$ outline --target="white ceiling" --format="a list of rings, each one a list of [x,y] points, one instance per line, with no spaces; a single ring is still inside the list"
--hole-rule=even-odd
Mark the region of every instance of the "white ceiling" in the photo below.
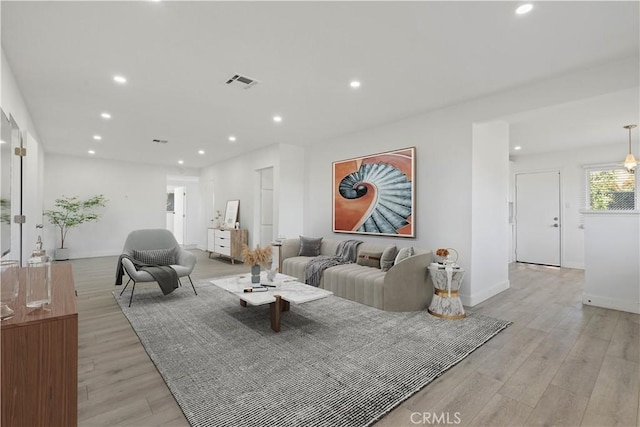
[[[590,66],[639,54],[639,2],[538,2],[530,15],[515,16],[516,2],[189,2],[185,1],[89,2],[15,2],[1,1],[2,46],[47,151],[82,156],[94,148],[97,157],[173,165],[182,158],[186,167],[201,167],[275,142],[302,145],[319,143],[330,138]],[[512,142],[536,151],[615,141],[625,137],[621,126],[638,117],[638,89],[513,116]],[[262,81],[248,91],[223,84],[236,72]],[[112,81],[114,73],[128,77],[127,85],[117,85]],[[355,91],[348,86],[351,79],[359,79],[363,86]],[[108,122],[99,117],[103,110],[113,114]],[[153,138],[170,140],[165,146],[152,143]],[[272,122],[273,114],[283,115],[282,124]],[[234,145],[227,141],[229,134],[238,137]],[[102,142],[92,140],[94,133],[103,136]]]

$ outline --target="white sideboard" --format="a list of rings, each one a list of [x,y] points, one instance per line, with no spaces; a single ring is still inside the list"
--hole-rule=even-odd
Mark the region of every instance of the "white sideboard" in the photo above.
[[[236,260],[241,260],[242,245],[248,243],[248,231],[245,229],[232,229],[208,228],[207,245],[207,249],[210,257],[212,253],[229,258],[234,264]]]

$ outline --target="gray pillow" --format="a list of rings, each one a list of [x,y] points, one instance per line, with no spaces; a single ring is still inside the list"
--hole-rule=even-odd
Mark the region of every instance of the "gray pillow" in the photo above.
[[[397,255],[395,259],[394,265],[414,255],[414,251],[413,247],[405,247],[407,248],[402,248],[399,250]]]
[[[299,256],[310,256],[314,257],[320,255],[320,248],[322,243],[323,237],[317,238],[309,238],[300,236],[300,245]]]
[[[133,258],[138,261],[145,264],[152,265],[158,265],[163,266],[176,264],[176,253],[174,248],[170,248],[166,249],[146,250],[133,250]]]
[[[378,268],[378,270],[381,266],[380,259],[381,261],[382,252],[359,252],[357,259],[357,264],[363,266]]]
[[[395,260],[398,251],[396,245],[391,245],[386,248],[383,252],[381,258],[380,263],[382,271],[387,272],[394,264]]]

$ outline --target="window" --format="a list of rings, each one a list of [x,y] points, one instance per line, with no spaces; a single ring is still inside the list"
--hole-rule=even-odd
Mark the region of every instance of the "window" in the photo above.
[[[636,173],[627,171],[623,166],[609,166],[604,166],[590,167],[586,168],[586,193],[585,208],[589,210],[600,211],[623,211],[634,210],[637,208],[636,179]]]

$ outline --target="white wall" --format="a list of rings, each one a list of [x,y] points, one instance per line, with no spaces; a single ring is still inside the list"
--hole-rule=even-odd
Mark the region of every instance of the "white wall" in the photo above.
[[[459,264],[468,271],[460,289],[466,303],[477,303],[503,287],[502,272],[505,267],[505,257],[488,258],[482,267],[472,262],[472,223],[478,214],[477,222],[490,209],[506,209],[503,198],[500,206],[484,206],[477,204],[472,212],[472,167],[473,163],[472,124],[491,121],[517,113],[584,98],[588,98],[638,85],[637,58],[630,58],[568,75],[560,76],[509,91],[391,123],[364,131],[343,136],[309,147],[306,154],[304,234],[310,236],[332,236],[332,214],[331,165],[334,161],[412,146],[416,146],[416,210],[415,215],[416,239],[355,236],[361,240],[405,246],[413,245],[424,248],[453,247],[460,253]],[[501,254],[508,253],[506,221],[499,226],[498,221],[482,232],[483,236],[496,235],[501,236],[494,249]],[[500,152],[498,158],[482,160],[483,167],[497,168],[503,176],[508,169],[508,158]],[[486,282],[480,280],[489,272],[497,272],[493,278]],[[507,196],[508,181],[506,177],[500,194]],[[479,246],[494,241],[480,237]],[[475,268],[483,268],[477,275]]]
[[[640,237],[640,212],[630,213],[609,213],[597,212],[585,213],[585,282],[583,296],[583,304],[592,305],[640,314],[640,247],[638,238]]]
[[[224,214],[227,200],[240,200],[239,219],[241,228],[247,228],[249,232],[248,240],[251,247],[260,243],[258,237],[260,228],[259,208],[260,186],[260,169],[273,167],[274,177],[274,195],[273,214],[278,220],[274,225],[273,231],[275,235],[285,234],[291,236],[296,236],[302,232],[302,193],[304,149],[284,144],[276,144],[202,169],[200,179],[203,188],[202,197],[204,201],[202,229],[202,233],[199,245],[200,249],[206,249],[206,228],[211,226],[210,220],[215,217],[215,211],[219,210]]]
[[[46,210],[52,208],[55,199],[63,196],[77,196],[85,198],[101,193],[108,199],[107,206],[99,210],[103,216],[98,222],[87,223],[71,230],[67,237],[71,258],[93,257],[120,254],[125,240],[130,231],[137,229],[166,228],[166,200],[167,176],[196,176],[198,171],[193,170],[108,160],[86,157],[78,157],[47,154],[45,166],[44,205]],[[44,246],[49,252],[60,244],[56,232],[57,228],[45,222]],[[198,197],[197,189],[193,197]]]
[[[584,269],[584,233],[582,216],[579,211],[584,208],[585,176],[585,166],[602,163],[621,163],[628,148],[626,143],[620,143],[603,145],[579,149],[538,154],[512,156],[511,177],[512,185],[515,181],[515,175],[519,173],[538,172],[552,170],[559,170],[561,178],[561,198],[563,205],[561,212],[561,267]]]
[[[508,211],[509,189],[509,125],[505,122],[473,124],[472,160],[472,220],[470,290],[469,294],[461,294],[464,303],[472,306],[508,288],[509,236]],[[494,287],[486,287],[486,283],[492,284]]]
[[[296,237],[303,232],[303,197],[305,190],[305,176],[304,163],[305,153],[304,148],[285,144],[280,144],[280,164],[279,173],[274,178],[274,200],[277,200],[275,216],[276,220],[274,231],[275,237]]]

